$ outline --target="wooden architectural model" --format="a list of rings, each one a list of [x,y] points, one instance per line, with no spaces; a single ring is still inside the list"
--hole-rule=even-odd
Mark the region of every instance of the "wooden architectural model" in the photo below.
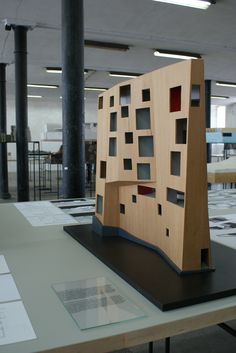
[[[211,268],[211,257],[209,233],[207,199],[206,145],[205,140],[204,73],[203,60],[187,60],[149,73],[115,86],[99,96],[98,109],[97,164],[96,195],[96,214],[93,225],[95,230],[103,235],[114,234],[129,237],[157,249],[178,272],[201,271]]]

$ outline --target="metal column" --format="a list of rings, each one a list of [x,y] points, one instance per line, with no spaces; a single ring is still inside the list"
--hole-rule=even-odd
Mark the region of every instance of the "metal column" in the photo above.
[[[17,201],[29,201],[29,183],[28,160],[28,140],[27,136],[28,120],[27,97],[27,32],[28,28],[24,26],[13,26],[15,38],[15,91],[16,99],[15,97],[16,107],[16,141],[17,163]]]
[[[78,1],[70,0],[62,0],[62,99],[63,121],[63,197],[68,198],[81,197],[85,197],[85,152],[84,129],[84,43],[83,8],[83,0]]]
[[[206,120],[206,128],[210,128],[211,126],[211,80],[205,80],[205,102]],[[207,144],[207,163],[210,163],[211,161],[211,144]]]
[[[11,196],[8,189],[8,172],[7,149],[7,143],[0,143],[0,197],[3,199],[9,199]],[[6,64],[4,63],[0,63],[0,133],[6,134],[7,132],[6,115]]]

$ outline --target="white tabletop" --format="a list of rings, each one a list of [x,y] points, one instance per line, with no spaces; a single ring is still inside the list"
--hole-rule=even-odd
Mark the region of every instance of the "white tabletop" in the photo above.
[[[0,346],[0,353],[30,353],[34,352],[67,353],[95,353],[108,352],[178,334],[236,318],[236,296],[165,312],[161,311],[102,263],[67,234],[63,230],[61,226],[32,227],[13,204],[0,205],[0,254],[4,255],[11,272],[14,278],[37,337],[37,339],[8,345]],[[105,276],[120,289],[123,294],[129,298],[145,312],[146,316],[142,318],[81,331],[60,302],[52,288],[52,284],[94,277]]]

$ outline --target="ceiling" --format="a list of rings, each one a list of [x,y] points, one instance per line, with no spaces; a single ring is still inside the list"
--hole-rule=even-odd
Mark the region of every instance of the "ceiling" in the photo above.
[[[177,62],[177,60],[154,57],[152,49],[157,48],[193,52],[201,54],[205,62],[205,78],[212,80],[212,94],[230,96],[227,100],[212,100],[212,104],[228,104],[236,101],[236,88],[216,87],[215,80],[236,82],[236,0],[219,0],[206,11],[185,7],[156,2],[151,0],[84,0],[85,12],[85,39],[126,44],[130,46],[129,51],[118,51],[85,47],[85,66],[89,71],[85,78],[87,86],[111,87],[123,79],[109,77],[108,70],[143,73]],[[61,65],[61,0],[0,0],[0,61],[8,63],[7,72],[7,93],[9,98],[14,98],[14,33],[6,30],[2,20],[6,19],[12,23],[31,25],[36,28],[28,32],[28,83],[55,84],[61,85],[61,74],[47,74],[44,67],[51,66],[57,67]],[[55,90],[30,88],[28,93],[44,95],[44,99],[58,100],[61,94],[60,88]],[[86,93],[86,99],[95,99],[96,93]]]

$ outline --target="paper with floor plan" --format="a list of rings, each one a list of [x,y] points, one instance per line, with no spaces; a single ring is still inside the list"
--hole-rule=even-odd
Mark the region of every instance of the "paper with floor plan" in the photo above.
[[[4,256],[2,255],[0,255],[0,274],[2,274],[9,273],[10,271],[7,264]]]
[[[0,346],[12,343],[35,339],[36,337],[35,333],[32,326],[22,301],[16,301],[18,302],[13,302],[0,304]]]
[[[62,210],[55,206],[49,201],[41,201],[37,202],[22,202],[14,204],[17,209],[22,213],[32,226],[37,226],[60,225],[73,224],[77,224],[77,222],[71,215],[65,214]]]
[[[103,325],[120,322],[145,316],[144,312],[136,305],[125,296],[110,282],[104,277],[98,277],[96,278],[92,278],[70,282],[66,282],[53,285],[53,288],[67,310],[81,329],[86,329]]]
[[[0,303],[2,302],[6,302],[13,301],[21,299],[20,295],[17,288],[14,280],[12,275],[10,274],[3,274],[5,275],[0,275]]]

